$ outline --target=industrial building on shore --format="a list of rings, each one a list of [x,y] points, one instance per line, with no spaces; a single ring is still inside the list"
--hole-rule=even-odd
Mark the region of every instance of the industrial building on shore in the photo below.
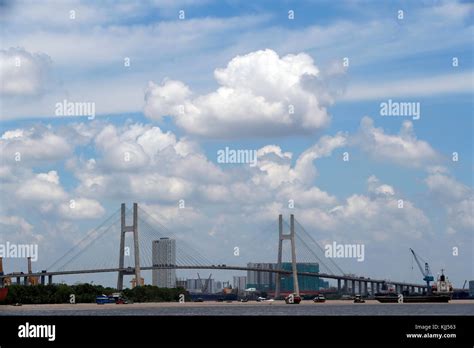
[[[271,292],[275,290],[276,278],[276,273],[270,272],[263,272],[251,270],[247,270],[247,288],[253,288],[259,291]],[[317,277],[307,276],[298,276],[298,280],[300,291],[316,291],[329,288],[329,283]],[[298,272],[304,272],[319,273],[319,263],[297,263],[296,266]],[[290,275],[281,275],[281,292],[293,291],[293,277]],[[278,268],[276,263],[248,263],[247,268],[268,269],[276,269]],[[291,271],[293,265],[289,262],[283,262],[281,265],[281,269]]]

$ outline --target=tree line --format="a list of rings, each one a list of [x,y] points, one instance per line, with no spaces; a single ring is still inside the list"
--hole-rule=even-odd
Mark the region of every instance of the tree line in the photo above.
[[[12,285],[8,287],[9,290],[6,299],[1,304],[13,304],[17,303],[26,304],[50,304],[69,303],[73,293],[75,297],[75,303],[95,303],[97,295],[111,295],[118,292],[115,288],[99,286],[85,283],[83,284],[69,285],[65,284],[35,285],[26,286],[24,285]],[[182,288],[161,288],[149,285],[132,288],[120,291],[123,297],[132,302],[169,302],[178,301],[180,294],[184,294],[186,301],[190,300],[188,292]]]

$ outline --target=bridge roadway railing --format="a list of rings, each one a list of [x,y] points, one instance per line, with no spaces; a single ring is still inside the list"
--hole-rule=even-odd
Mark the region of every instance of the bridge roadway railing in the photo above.
[[[207,269],[253,271],[286,274],[292,274],[292,271],[285,270],[256,268],[241,266],[215,265],[210,265],[200,266],[161,265],[159,266],[152,266],[140,267],[144,271],[148,270],[169,269]],[[121,271],[128,273],[133,268],[130,267],[126,268],[117,268],[95,269],[64,271],[51,271],[32,273],[15,273],[0,275],[0,280],[9,277],[37,277],[46,276],[69,275],[81,274],[104,273],[118,272]],[[300,276],[317,277],[327,279],[345,280],[350,281],[378,283],[387,283],[400,286],[426,287],[426,284],[419,284],[402,282],[390,281],[383,279],[377,279],[345,275],[336,275],[323,273],[305,272],[296,272]]]

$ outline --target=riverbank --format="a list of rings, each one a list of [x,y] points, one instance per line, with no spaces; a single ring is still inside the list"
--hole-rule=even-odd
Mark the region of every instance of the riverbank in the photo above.
[[[180,303],[176,302],[144,303],[138,303],[119,305],[114,304],[98,305],[93,303],[73,304],[42,304],[15,306],[0,306],[0,315],[29,315],[33,316],[54,315],[82,315],[86,316],[95,315],[123,315],[127,316],[140,315],[239,315],[474,315],[474,300],[454,300],[449,303],[436,303],[382,304],[375,300],[368,300],[362,304],[355,304],[351,301],[345,300],[331,300],[324,303],[314,303],[310,301],[303,301],[298,305],[289,305],[282,301],[257,302],[253,301],[244,303],[238,302],[190,302]]]

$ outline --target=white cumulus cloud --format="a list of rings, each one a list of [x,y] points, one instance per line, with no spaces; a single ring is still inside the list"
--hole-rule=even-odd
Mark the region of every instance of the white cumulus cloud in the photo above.
[[[318,79],[320,74],[311,57],[304,53],[279,57],[276,52],[266,49],[233,58],[224,69],[215,69],[214,76],[220,86],[216,91],[202,95],[193,95],[189,87],[180,81],[166,80],[160,85],[150,82],[145,97],[145,115],[151,119],[160,120],[165,116],[173,116],[179,126],[191,134],[214,137],[227,137],[307,133],[321,128],[327,125],[330,118],[317,92],[305,87],[310,79]],[[327,100],[326,96],[322,99]]]
[[[0,241],[4,242],[8,241],[12,243],[36,243],[40,242],[44,240],[44,236],[35,232],[35,227],[22,217],[14,215],[7,216],[1,215],[0,218],[0,228],[2,229],[2,233],[0,235]]]
[[[66,219],[93,219],[101,217],[105,212],[105,210],[99,202],[91,199],[81,198],[73,199],[60,205],[59,208],[59,212],[62,217]]]
[[[64,137],[54,132],[47,128],[38,127],[34,127],[29,129],[16,129],[4,132],[0,139],[0,150],[4,159],[9,162],[24,162],[40,162],[53,161],[63,159],[72,153],[72,147],[69,141]]]
[[[0,50],[0,75],[1,79],[0,88],[0,94],[8,96],[31,96],[41,94],[47,88],[48,82],[51,59],[46,54],[31,53],[22,48],[12,48],[6,50],[4,49]]]
[[[404,121],[398,134],[388,134],[381,128],[375,127],[372,119],[368,117],[364,117],[361,122],[358,134],[352,138],[354,144],[360,146],[363,150],[371,155],[375,159],[381,161],[389,161],[397,163],[401,165],[419,167],[438,161],[441,157],[431,146],[428,142],[416,138],[413,127],[412,121]]]
[[[465,185],[449,175],[446,171],[441,171],[432,171],[425,180],[425,182],[430,192],[436,200],[444,207],[448,222],[447,233],[453,234],[459,231],[464,231],[471,235],[474,228],[474,192],[472,188]]]
[[[19,198],[24,200],[46,202],[62,200],[66,198],[66,193],[60,184],[58,175],[56,171],[50,171],[47,173],[40,173],[20,185],[16,193]]]
[[[327,221],[324,228],[334,232],[338,235],[341,233],[347,235],[348,233],[361,238],[368,238],[380,241],[385,240],[394,240],[398,239],[402,236],[413,239],[421,238],[430,229],[430,223],[424,212],[415,206],[410,200],[403,199],[403,207],[400,207],[398,202],[400,198],[395,195],[395,191],[393,187],[389,185],[380,183],[378,179],[374,176],[370,176],[367,181],[369,195],[359,194],[354,194],[345,199],[345,203],[337,206],[327,212],[323,220]]]

